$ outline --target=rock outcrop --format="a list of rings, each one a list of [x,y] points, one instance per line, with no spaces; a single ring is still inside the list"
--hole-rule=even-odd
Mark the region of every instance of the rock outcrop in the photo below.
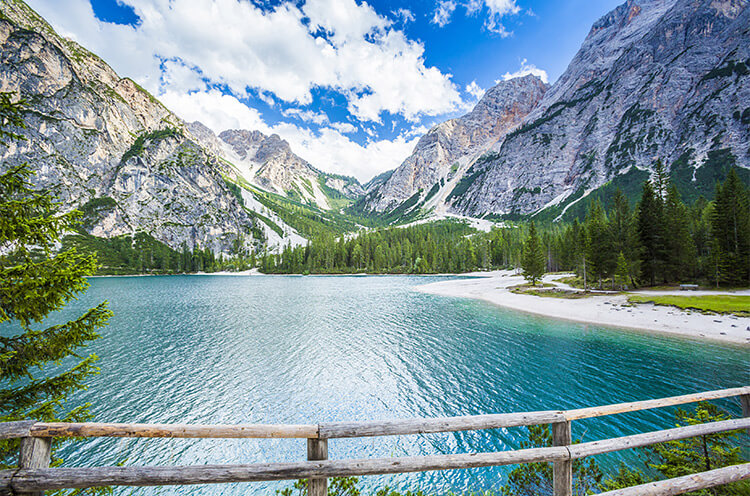
[[[225,130],[217,136],[208,128],[200,122],[193,122],[187,126],[206,148],[213,150],[219,156],[225,157],[243,179],[249,183],[262,189],[294,199],[327,210],[333,208],[336,199],[340,197],[354,199],[362,195],[364,190],[357,180],[351,177],[325,173],[317,169],[293,152],[288,142],[276,134],[268,135],[256,130]]]
[[[471,112],[461,117],[444,122],[434,127],[419,140],[412,154],[384,182],[368,192],[364,208],[381,212],[391,210],[421,191],[421,201],[438,200],[444,195],[433,193],[427,198],[433,187],[446,192],[461,178],[466,170],[479,155],[498,143],[509,132],[518,126],[523,120],[539,103],[546,91],[546,86],[538,77],[530,75],[501,82],[487,91]]]
[[[452,211],[477,217],[487,214],[528,214],[547,209],[559,217],[568,206],[609,181],[627,190],[649,176],[656,158],[661,158],[669,167],[673,178],[687,198],[712,193],[715,180],[722,177],[729,166],[750,167],[750,11],[747,0],[629,0],[594,24],[582,47],[559,80],[549,89],[537,108],[524,120],[523,126],[506,136],[498,151],[475,165],[467,176],[471,178],[451,203]]]
[[[66,209],[81,208],[88,217],[87,228],[94,235],[108,237],[144,231],[172,247],[207,247],[219,252],[229,253],[236,249],[236,240],[251,246],[254,221],[241,206],[222,178],[222,165],[214,155],[200,146],[181,120],[130,79],[120,77],[102,60],[79,45],[58,35],[48,24],[22,1],[0,0],[0,91],[17,93],[28,102],[25,116],[26,128],[20,131],[26,139],[0,148],[0,160],[5,166],[28,161],[36,172],[33,180],[36,186],[54,192]]]

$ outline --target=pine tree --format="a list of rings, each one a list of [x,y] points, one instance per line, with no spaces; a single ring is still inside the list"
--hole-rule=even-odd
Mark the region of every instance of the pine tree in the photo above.
[[[506,482],[500,491],[500,495],[507,496],[532,496],[551,495],[553,491],[553,469],[552,464],[543,462],[535,462],[517,466],[509,472]],[[601,469],[594,458],[574,460],[572,464],[572,493],[576,496],[584,496],[592,493],[600,486],[603,476]],[[548,424],[528,427],[528,440],[521,442],[521,449],[528,449],[549,447],[553,445],[553,438]]]
[[[642,247],[641,258],[641,270],[642,278],[653,286],[662,273],[663,257],[662,202],[655,192],[651,183],[647,181],[643,186],[642,194],[638,209],[637,228],[639,240]]]
[[[522,261],[523,277],[533,285],[542,277],[545,271],[545,254],[538,235],[536,229],[534,222],[530,223],[529,235],[524,245]]]
[[[718,281],[723,284],[732,285],[741,285],[750,283],[750,199],[747,191],[733,168],[722,185],[717,185],[711,221],[711,235],[717,250],[716,257],[718,272]]]
[[[628,267],[627,280],[623,284],[629,283],[634,288],[636,284],[635,278],[639,272],[640,260],[639,255],[640,249],[636,226],[634,217],[631,212],[627,197],[617,187],[613,199],[613,207],[608,218],[608,227],[613,245],[613,253],[622,254]],[[618,267],[619,265],[619,254],[618,256]]]
[[[591,205],[586,220],[586,229],[589,235],[589,242],[587,248],[587,259],[590,265],[588,269],[599,280],[599,288],[601,289],[603,279],[608,277],[615,271],[616,257],[613,248],[610,230],[608,229],[607,220],[600,202],[597,198]]]
[[[664,204],[664,239],[665,259],[664,264],[665,278],[669,281],[678,282],[689,276],[695,263],[695,246],[690,235],[689,215],[687,207],[683,203],[675,185],[671,184],[667,187],[667,192]]]
[[[667,478],[673,478],[710,470],[744,462],[738,442],[738,438],[745,433],[738,430],[714,434],[709,434],[683,440],[672,441],[645,448],[650,458],[648,466]],[[675,414],[678,426],[686,426],[727,420],[731,417],[712,404],[704,402],[697,405],[694,413],[678,409]],[[714,488],[709,493],[714,495],[750,495],[750,483],[746,481]]]
[[[627,285],[631,280],[631,270],[630,265],[628,261],[621,251],[618,256],[617,261],[616,267],[614,275],[614,283],[622,290],[626,289]]]
[[[48,193],[33,190],[30,181],[33,173],[27,164],[10,167],[0,175],[0,321],[7,329],[0,338],[0,421],[31,419],[43,421],[82,421],[89,418],[88,405],[71,406],[66,402],[72,393],[85,387],[85,380],[99,371],[94,364],[97,358],[93,353],[79,360],[75,366],[62,372],[57,368],[50,374],[44,366],[77,356],[80,349],[99,337],[97,330],[105,325],[111,314],[105,301],[74,320],[42,329],[36,328],[49,314],[63,308],[69,301],[88,287],[87,277],[95,272],[98,263],[93,256],[80,254],[71,249],[55,253],[55,247],[64,233],[71,231],[79,224],[80,212],[59,213],[59,206]],[[7,126],[22,126],[22,102],[13,103],[10,94],[0,94],[0,140],[20,138],[17,134],[7,130]],[[0,442],[0,464],[7,467],[16,464],[17,440]]]

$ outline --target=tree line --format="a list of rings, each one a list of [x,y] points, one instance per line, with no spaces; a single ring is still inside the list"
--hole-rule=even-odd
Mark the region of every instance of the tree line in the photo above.
[[[618,189],[614,194],[611,210],[605,212],[599,200],[591,202],[584,222],[575,221],[557,233],[539,235],[532,225],[524,244],[522,265],[528,280],[535,282],[544,271],[573,270],[587,285],[590,281],[602,288],[605,283],[618,288],[686,282],[701,282],[718,286],[746,286],[750,284],[750,193],[732,168],[723,183],[717,183],[713,202],[700,198],[693,206],[687,206],[682,200],[676,187],[670,180],[661,162],[656,162],[654,179],[644,182],[637,207],[631,210],[627,199]],[[545,249],[547,253],[544,265],[539,263]]]
[[[645,181],[638,204],[632,209],[628,199],[619,189],[613,193],[610,210],[605,210],[598,199],[591,202],[584,220],[567,223],[521,223],[511,226],[495,228],[486,233],[476,231],[465,222],[445,221],[363,232],[349,237],[319,236],[304,246],[288,246],[279,254],[266,253],[258,256],[258,265],[264,273],[400,273],[408,274],[451,273],[504,268],[529,268],[532,264],[535,281],[545,272],[574,271],[587,285],[625,287],[691,282],[729,286],[745,286],[750,284],[750,203],[748,190],[732,168],[723,183],[717,183],[713,201],[701,198],[690,206],[683,202],[676,187],[670,180],[662,163],[657,161],[653,180]]]

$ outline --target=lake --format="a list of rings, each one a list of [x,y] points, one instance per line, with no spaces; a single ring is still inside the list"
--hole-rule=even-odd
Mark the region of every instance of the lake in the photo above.
[[[92,279],[90,290],[55,319],[68,316],[108,299],[115,316],[90,350],[100,356],[101,374],[91,380],[89,389],[76,395],[76,402],[90,402],[97,420],[117,422],[188,423],[315,423],[319,421],[445,416],[583,407],[746,385],[750,378],[750,351],[738,347],[662,337],[552,320],[508,311],[477,301],[422,294],[413,287],[445,278],[393,276],[374,277],[168,276]],[[241,440],[95,439],[68,445],[62,452],[67,465],[243,463],[304,460],[305,440]],[[525,428],[477,432],[329,441],[330,458],[418,455],[513,449],[525,438]],[[508,468],[481,469],[364,478],[363,487],[416,487],[435,493],[473,489],[498,489]],[[586,441],[673,426],[673,410],[665,409],[573,423],[573,435]],[[289,483],[253,483],[247,484],[116,490],[118,494],[270,494]],[[606,468],[623,459],[636,461],[634,451],[601,457]],[[734,413],[740,413],[737,400],[720,403]]]

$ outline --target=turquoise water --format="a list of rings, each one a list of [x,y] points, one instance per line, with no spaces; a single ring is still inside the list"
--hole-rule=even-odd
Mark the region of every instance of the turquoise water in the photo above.
[[[750,351],[743,348],[659,337],[556,321],[503,310],[481,302],[428,295],[413,290],[415,286],[440,279],[432,277],[273,277],[177,276],[94,279],[88,293],[70,308],[79,312],[107,298],[115,315],[92,350],[100,356],[101,372],[75,400],[91,402],[97,421],[134,422],[225,423],[314,423],[320,421],[442,416],[582,407],[738,386],[750,383]],[[98,439],[70,444],[63,452],[67,465],[240,463],[303,460],[306,452],[303,440],[166,440]],[[416,455],[513,449],[524,439],[524,428],[479,432],[329,441],[330,458]],[[499,488],[506,467],[365,478],[364,486],[415,486],[439,493],[454,490]],[[674,423],[669,409],[574,423],[574,437],[592,440],[668,427]],[[287,483],[248,484],[117,490],[119,494],[270,494]],[[622,458],[634,461],[634,452],[605,457],[601,461],[608,467]],[[725,401],[722,405],[738,413],[738,404]]]

